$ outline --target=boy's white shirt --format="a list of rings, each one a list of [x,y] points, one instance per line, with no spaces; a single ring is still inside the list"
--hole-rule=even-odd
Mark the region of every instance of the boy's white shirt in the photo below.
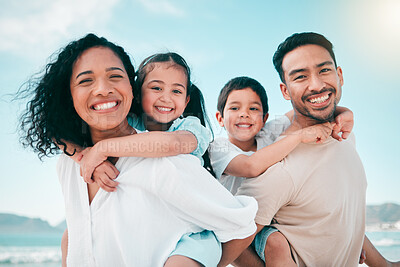
[[[221,137],[215,139],[210,145],[209,150],[209,154],[212,166],[217,178],[231,193],[235,195],[243,180],[247,178],[233,176],[223,173],[232,159],[241,154],[250,156],[255,152],[251,151],[244,151],[233,144],[226,138]],[[264,126],[256,136],[257,150],[261,149],[273,143],[290,125],[290,119],[284,115],[277,118],[266,123]]]

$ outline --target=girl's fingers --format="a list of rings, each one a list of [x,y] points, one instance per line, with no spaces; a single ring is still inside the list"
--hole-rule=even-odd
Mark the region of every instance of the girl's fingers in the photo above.
[[[108,176],[106,176],[103,172],[102,176],[100,176],[96,179],[96,183],[104,190],[108,192],[112,192],[116,191],[116,188],[114,187],[112,187],[108,185],[103,181],[105,181],[109,180]]]
[[[112,188],[116,188],[118,184],[118,182],[114,181],[112,178],[107,175],[107,173],[103,173],[105,174],[101,177],[102,182],[106,185]]]
[[[108,161],[106,161],[105,163],[104,161],[105,169],[105,170],[110,178],[113,179],[117,178],[118,174],[119,176],[119,172],[118,170],[113,164]]]
[[[89,176],[87,175],[85,170],[84,170],[82,166],[81,166],[80,170],[80,174],[83,178],[86,183],[90,184],[94,182],[92,179],[91,175]]]
[[[83,177],[85,181],[91,181],[92,176],[94,169],[95,168],[87,167],[85,168],[84,169],[84,173],[83,171],[84,176]]]

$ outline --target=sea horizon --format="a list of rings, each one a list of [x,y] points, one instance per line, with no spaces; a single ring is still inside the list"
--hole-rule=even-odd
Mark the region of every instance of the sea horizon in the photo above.
[[[61,251],[60,247],[62,232],[57,233],[49,233],[45,234],[36,233],[26,234],[20,233],[0,234],[0,266],[3,267],[18,266],[41,267],[51,267],[60,266],[61,260]],[[400,260],[400,230],[391,230],[389,231],[380,231],[366,232],[366,234],[371,241],[383,256],[392,261]]]

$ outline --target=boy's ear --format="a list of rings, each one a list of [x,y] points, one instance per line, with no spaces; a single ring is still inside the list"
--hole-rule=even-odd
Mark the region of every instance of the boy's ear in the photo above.
[[[287,84],[281,83],[280,82],[280,87],[283,97],[287,100],[291,100],[291,97],[288,89],[286,85]]]
[[[263,119],[264,124],[265,124],[269,116],[269,113],[266,113]]]
[[[218,110],[216,113],[216,118],[218,122],[221,127],[224,127],[223,118],[220,112]]]

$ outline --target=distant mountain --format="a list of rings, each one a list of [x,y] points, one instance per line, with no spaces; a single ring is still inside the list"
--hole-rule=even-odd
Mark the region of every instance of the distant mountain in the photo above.
[[[386,204],[378,205],[368,205],[366,211],[366,224],[368,225],[372,225],[388,223],[394,223],[400,221],[400,205],[392,203],[384,203]]]
[[[5,233],[51,233],[62,232],[56,228],[51,226],[48,222],[38,218],[31,218],[23,216],[13,215],[15,214],[0,213],[0,233],[4,234]]]
[[[64,219],[63,221],[56,225],[55,228],[63,232],[67,227],[66,221]]]

